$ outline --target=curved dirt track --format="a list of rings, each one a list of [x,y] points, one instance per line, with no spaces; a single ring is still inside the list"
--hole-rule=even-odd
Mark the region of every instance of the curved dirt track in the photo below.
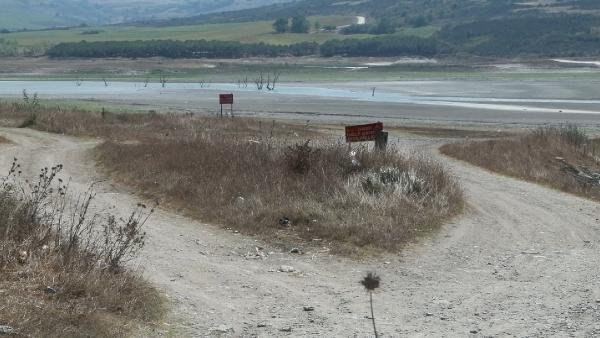
[[[314,250],[303,255],[283,253],[259,241],[198,222],[165,210],[158,211],[147,224],[148,240],[140,262],[146,276],[166,293],[174,306],[165,326],[153,334],[165,333],[177,336],[205,336],[220,335],[218,328],[230,330],[224,336],[372,336],[367,296],[358,282],[366,271],[375,270],[382,276],[382,288],[375,296],[378,329],[386,336],[457,337],[472,336],[559,337],[600,335],[600,251],[600,204],[531,184],[500,176],[447,159],[443,159],[460,179],[465,189],[469,205],[466,214],[447,225],[436,235],[408,248],[401,254],[358,262]],[[78,139],[21,129],[0,129],[0,133],[15,144],[0,146],[0,162],[3,170],[9,166],[13,156],[18,158],[27,173],[34,174],[42,167],[61,163],[65,165],[64,177],[72,177],[72,189],[80,190],[103,177],[95,169],[90,152],[97,141]],[[97,205],[104,208],[113,206],[116,214],[126,214],[139,200],[123,189],[105,182],[100,184]],[[256,247],[263,247],[266,253],[273,252],[266,259],[247,259],[243,255],[256,252]],[[430,147],[434,143],[421,139],[403,140],[409,146]],[[297,272],[273,272],[283,265],[293,266]],[[303,311],[304,306],[314,307],[314,311]]]

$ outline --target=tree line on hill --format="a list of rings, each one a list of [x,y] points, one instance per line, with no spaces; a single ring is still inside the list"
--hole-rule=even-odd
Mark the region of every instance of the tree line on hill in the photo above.
[[[289,18],[278,18],[273,24],[276,33],[284,33],[288,32],[301,34],[304,33],[308,33],[310,30],[310,23],[306,17],[302,15],[297,15],[292,18],[290,26]]]
[[[234,58],[257,57],[302,56],[318,54],[319,44],[312,42],[305,42],[287,45],[277,45],[261,43],[254,43],[248,44],[231,41],[223,41],[191,40],[187,41],[169,40],[155,40],[143,41],[118,41],[88,42],[84,41],[73,43],[61,43],[49,49],[46,54],[50,57],[71,57],[94,58],[120,57],[131,58],[159,57],[176,58]]]
[[[177,58],[234,58],[257,57],[306,56],[320,55],[326,57],[338,55],[349,56],[377,56],[422,55],[431,56],[436,54],[438,50],[436,40],[416,37],[405,37],[386,36],[370,39],[349,39],[328,41],[321,45],[314,42],[306,42],[287,45],[277,45],[261,43],[244,44],[239,42],[213,41],[200,40],[194,41],[157,40],[143,41],[120,41],[61,43],[47,50],[47,56],[56,58],[65,57],[98,58],[118,57],[133,58],[158,57]]]
[[[198,40],[188,41],[159,40],[141,41],[118,41],[62,43],[49,49],[46,54],[51,57],[120,57],[137,58],[158,56],[173,58],[236,58],[253,57],[312,56],[414,56],[459,55],[464,54],[471,55],[504,57],[527,56],[595,56],[600,54],[600,17],[591,15],[548,15],[539,17],[519,17],[491,20],[485,20],[446,26],[431,37],[408,36],[399,34],[388,34],[370,38],[331,40],[320,45],[314,42],[307,42],[285,45]],[[4,49],[8,50],[15,47],[4,43]]]

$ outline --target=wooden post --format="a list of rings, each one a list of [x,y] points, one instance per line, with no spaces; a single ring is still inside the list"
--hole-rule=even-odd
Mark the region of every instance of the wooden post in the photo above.
[[[376,137],[375,144],[377,150],[382,151],[386,151],[387,147],[388,139],[388,132],[380,131],[376,133]]]
[[[220,117],[222,118],[223,116],[223,104],[219,105],[221,106],[221,113]]]

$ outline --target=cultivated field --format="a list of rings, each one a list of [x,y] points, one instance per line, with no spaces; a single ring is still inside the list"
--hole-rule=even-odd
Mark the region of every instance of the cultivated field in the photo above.
[[[258,21],[252,22],[213,24],[186,26],[157,27],[116,26],[90,27],[19,32],[7,34],[0,33],[0,38],[16,43],[21,48],[32,48],[42,51],[49,47],[62,42],[97,41],[124,41],[147,40],[210,40],[237,41],[245,43],[263,42],[270,44],[291,44],[301,42],[316,42],[321,43],[333,39],[345,38],[344,36],[335,32],[317,31],[311,25],[311,32],[307,34],[297,34],[289,33],[275,34],[271,21]],[[323,26],[344,26],[356,23],[356,16],[317,16],[308,18],[312,25],[317,22]],[[435,29],[427,27],[416,29],[407,29],[399,32],[399,34],[423,36],[433,34]],[[357,38],[363,38],[371,36],[366,34],[351,36]]]

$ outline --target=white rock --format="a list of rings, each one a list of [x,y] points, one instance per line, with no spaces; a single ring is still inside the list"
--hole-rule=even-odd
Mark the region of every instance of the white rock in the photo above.
[[[283,265],[279,267],[278,271],[283,272],[290,273],[296,271],[294,267],[285,265]]]
[[[230,333],[234,333],[234,331],[233,327],[230,327],[226,325],[221,325],[217,327],[215,327],[210,329],[211,332],[216,333],[225,334]]]
[[[5,325],[0,325],[0,335],[6,335],[14,333],[14,329],[12,327]]]

